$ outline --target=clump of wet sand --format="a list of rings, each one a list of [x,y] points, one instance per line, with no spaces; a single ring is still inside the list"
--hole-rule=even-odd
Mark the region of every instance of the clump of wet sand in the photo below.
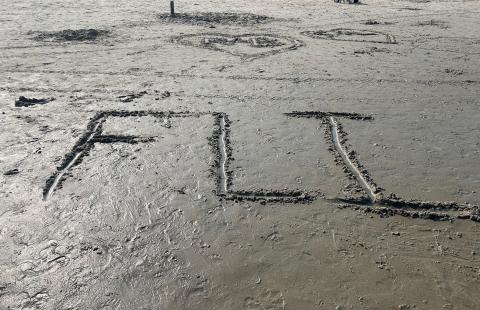
[[[22,96],[20,96],[15,102],[15,106],[18,107],[30,107],[36,105],[44,105],[56,99],[53,98],[43,98],[39,99],[35,98],[29,98]]]
[[[75,30],[69,29],[65,29],[67,30],[48,32],[30,32],[30,34],[34,34],[33,40],[40,41],[66,42],[73,41],[81,41],[79,42],[88,41],[94,41],[103,37],[109,36],[110,32],[106,30],[88,29],[79,29]]]
[[[248,13],[231,13],[209,12],[200,12],[196,13],[176,13],[174,17],[169,14],[162,14],[158,15],[158,18],[163,21],[175,23],[190,24],[196,25],[207,24],[217,24],[240,25],[244,26],[247,25],[260,24],[270,22],[274,20],[274,18],[267,16]]]

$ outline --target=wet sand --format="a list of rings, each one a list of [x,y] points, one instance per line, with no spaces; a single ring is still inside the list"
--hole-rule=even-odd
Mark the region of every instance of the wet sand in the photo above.
[[[88,1],[15,2],[0,0],[0,69],[0,108],[3,121],[0,141],[0,309],[474,309],[480,308],[480,224],[479,105],[480,5],[478,1],[366,1],[357,5],[327,1],[220,1],[176,3],[177,18],[168,17],[169,4],[148,1],[100,3]]]

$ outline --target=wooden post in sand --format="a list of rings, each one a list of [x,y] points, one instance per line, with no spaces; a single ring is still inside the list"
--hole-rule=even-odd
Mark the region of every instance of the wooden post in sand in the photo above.
[[[175,14],[174,1],[172,0],[170,2],[170,7],[171,17],[175,17]]]

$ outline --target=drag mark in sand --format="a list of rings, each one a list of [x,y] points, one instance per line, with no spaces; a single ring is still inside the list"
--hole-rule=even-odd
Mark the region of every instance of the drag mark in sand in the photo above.
[[[58,184],[61,178],[64,176],[65,172],[69,170],[75,163],[78,159],[80,157],[81,153],[77,153],[68,164],[67,166],[60,171],[59,172],[54,179],[53,182],[47,192],[44,196],[44,200],[48,200],[54,191]]]
[[[270,191],[266,192],[262,191],[237,191],[233,192],[229,192],[225,199],[234,201],[239,202],[245,201],[260,202],[260,204],[272,203],[276,202],[291,203],[308,203],[313,201],[320,197],[324,198],[323,194],[317,192],[314,194],[309,194],[305,192],[301,191]]]
[[[219,127],[220,133],[219,131],[218,146],[219,159],[218,174],[218,195],[225,195],[227,192],[227,183],[226,164],[228,155],[226,149],[226,136],[225,119],[225,115],[219,115]]]
[[[72,158],[66,163],[65,167],[58,171],[54,178],[52,183],[48,186],[46,191],[44,195],[44,200],[48,200],[54,192],[60,181],[68,170],[75,165],[75,164],[79,159],[87,150],[83,146],[87,144],[98,134],[98,130],[101,124],[101,121],[98,121],[94,126],[92,130],[85,140],[83,144],[78,147],[80,150],[76,152]]]
[[[373,203],[374,203],[378,200],[378,196],[375,191],[365,178],[362,173],[358,168],[355,163],[352,162],[349,157],[347,152],[343,146],[339,136],[338,122],[333,116],[329,116],[329,123],[332,134],[333,141],[334,145],[338,152],[341,156],[345,164],[355,177],[357,181],[364,189],[367,193]]]

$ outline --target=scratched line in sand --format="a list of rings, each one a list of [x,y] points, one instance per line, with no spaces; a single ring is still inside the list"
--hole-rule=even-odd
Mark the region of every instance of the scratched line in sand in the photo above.
[[[221,115],[219,121],[220,133],[218,141],[219,151],[220,157],[219,161],[218,174],[218,193],[221,195],[225,195],[227,192],[227,176],[225,166],[227,161],[226,142],[225,116]]]
[[[338,152],[341,156],[345,164],[350,170],[354,175],[358,182],[365,190],[374,204],[377,201],[378,197],[373,188],[365,178],[362,173],[358,168],[355,163],[350,160],[346,151],[342,145],[339,137],[338,126],[337,120],[331,115],[329,118],[332,134],[334,144]]]
[[[77,161],[84,151],[83,150],[81,151],[76,153],[74,156],[67,165],[63,169],[59,171],[49,189],[44,197],[44,200],[48,200],[51,196],[55,190],[58,185],[59,181],[62,179],[65,174]],[[94,138],[101,123],[99,122],[98,122],[93,129],[93,130],[86,140],[86,143],[88,143]]]

